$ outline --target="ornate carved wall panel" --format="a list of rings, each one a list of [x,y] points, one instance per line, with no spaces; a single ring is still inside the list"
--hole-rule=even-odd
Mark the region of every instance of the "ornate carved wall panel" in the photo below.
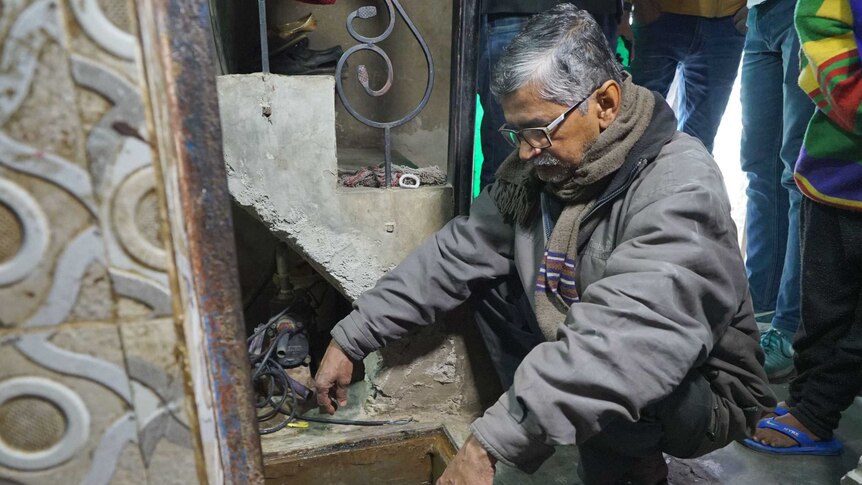
[[[169,272],[172,259],[164,213],[165,203],[154,163],[155,143],[147,122],[150,107],[137,32],[136,3],[122,0],[2,0],[0,11],[0,483],[196,483],[201,476],[200,451],[195,445],[194,407],[186,394],[179,357],[185,344],[174,317]]]

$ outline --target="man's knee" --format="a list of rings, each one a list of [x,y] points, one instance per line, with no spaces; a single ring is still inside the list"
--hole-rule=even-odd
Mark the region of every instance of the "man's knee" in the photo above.
[[[663,428],[662,451],[677,458],[691,458],[701,456],[724,447],[732,441],[746,437],[748,425],[745,413],[733,402],[715,393],[707,379],[695,369],[668,398],[658,404],[656,412]]]

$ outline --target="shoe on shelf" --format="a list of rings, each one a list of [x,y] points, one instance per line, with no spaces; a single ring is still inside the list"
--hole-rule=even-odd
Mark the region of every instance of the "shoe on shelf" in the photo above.
[[[276,39],[270,43],[269,57],[272,58],[295,46],[308,46],[309,41],[305,32],[296,35],[287,40]]]
[[[270,67],[272,72],[276,74],[294,75],[323,74],[334,74],[338,60],[343,54],[342,47],[336,46],[322,50],[315,50],[308,48],[308,40],[304,40],[276,54],[270,55]]]
[[[296,21],[288,22],[270,29],[269,30],[269,35],[287,40],[295,36],[300,33],[313,32],[317,27],[317,22],[311,13],[306,16]]]
[[[770,380],[783,378],[789,375],[793,370],[793,360],[794,352],[791,338],[787,336],[782,332],[774,328],[771,328],[761,335],[760,344],[764,351],[765,355],[765,361],[764,368]]]

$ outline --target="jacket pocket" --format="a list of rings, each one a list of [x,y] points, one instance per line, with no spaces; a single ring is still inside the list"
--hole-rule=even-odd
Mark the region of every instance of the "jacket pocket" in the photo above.
[[[733,441],[731,429],[731,412],[729,407],[734,405],[733,404],[713,393],[713,399],[709,424],[699,444],[692,455],[684,458],[693,458],[701,456],[722,448]]]

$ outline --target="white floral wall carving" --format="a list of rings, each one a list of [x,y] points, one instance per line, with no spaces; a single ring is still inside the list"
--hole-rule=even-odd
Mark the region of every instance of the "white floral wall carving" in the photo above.
[[[111,22],[96,0],[4,0],[0,16],[0,210],[9,214],[0,230],[14,236],[0,253],[0,483],[191,483],[197,481],[196,461],[186,409],[183,375],[176,361],[177,336],[173,318],[168,272],[170,253],[166,246],[151,144],[146,122],[148,107],[136,36]],[[134,4],[128,1],[129,18],[134,19]]]

